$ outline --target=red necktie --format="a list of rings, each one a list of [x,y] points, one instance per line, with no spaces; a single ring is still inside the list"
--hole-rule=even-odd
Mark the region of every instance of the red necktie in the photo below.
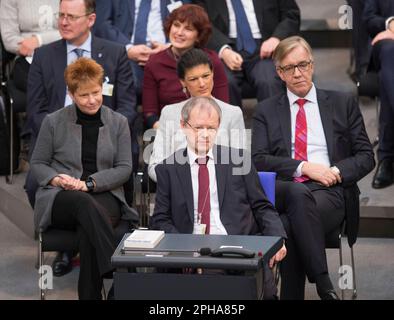
[[[210,225],[210,210],[211,212],[210,203],[210,199],[209,178],[209,174],[207,164],[209,158],[208,156],[205,158],[201,158],[195,159],[199,166],[198,179],[199,184],[198,193],[198,214],[201,214],[201,223],[206,225],[206,229],[205,233],[209,235]]]
[[[295,149],[295,154],[294,158],[297,160],[308,161],[307,154],[307,124],[305,112],[304,105],[307,101],[306,99],[299,99],[295,102],[299,105],[299,109],[296,116],[295,140],[295,144],[294,151]],[[294,178],[294,182],[303,182],[310,179],[304,176]]]

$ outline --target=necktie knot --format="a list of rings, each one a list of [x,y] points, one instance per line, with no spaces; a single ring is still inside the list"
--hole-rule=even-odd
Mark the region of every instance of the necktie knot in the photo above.
[[[300,98],[296,100],[296,102],[300,108],[304,108],[303,107],[308,100],[303,98]]]
[[[76,48],[73,50],[76,54],[78,59],[82,57],[83,57],[83,55],[84,49],[78,48]]]
[[[209,159],[209,157],[207,156],[205,157],[201,157],[196,159],[196,163],[199,165],[203,165],[206,166]]]

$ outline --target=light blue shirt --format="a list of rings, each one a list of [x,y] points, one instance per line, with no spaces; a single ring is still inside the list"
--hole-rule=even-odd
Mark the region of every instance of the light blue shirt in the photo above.
[[[86,41],[80,46],[76,46],[68,42],[66,43],[67,51],[67,65],[71,64],[73,62],[78,58],[76,53],[73,49],[79,48],[84,50],[83,53],[83,57],[90,58],[91,58],[91,45],[92,37],[90,32],[89,35]],[[72,104],[72,100],[70,96],[68,95],[68,91],[66,87],[66,94],[64,107],[69,105]]]

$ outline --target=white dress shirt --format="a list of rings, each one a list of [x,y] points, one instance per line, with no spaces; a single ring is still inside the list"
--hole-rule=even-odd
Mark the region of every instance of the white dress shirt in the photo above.
[[[307,126],[307,152],[308,162],[317,163],[330,167],[330,163],[328,153],[326,139],[321,119],[317,98],[315,85],[314,84],[308,93],[304,98],[308,101],[304,104]],[[300,98],[287,89],[287,95],[289,100],[291,115],[291,150],[292,158],[294,158],[295,136],[296,117],[300,106],[295,102]],[[301,176],[301,168],[303,163],[301,163],[294,174],[295,178]]]
[[[210,149],[207,155],[209,158],[207,165],[209,176],[210,202],[210,234],[217,234],[226,235],[227,232],[222,223],[220,219],[220,215],[218,195],[216,177],[215,164],[212,149]],[[196,233],[196,229],[198,218],[198,191],[199,185],[198,176],[199,166],[196,162],[196,159],[199,158],[191,148],[187,147],[187,151],[191,173],[192,186],[193,190],[194,214],[194,222],[193,233]]]
[[[89,35],[86,41],[80,46],[76,46],[67,42],[66,46],[67,48],[67,65],[68,65],[75,61],[78,57],[74,49],[79,48],[84,50],[83,53],[83,57],[90,58],[91,58],[91,45],[92,37],[90,32]],[[68,91],[66,87],[66,94],[64,107],[69,105],[72,104],[72,100],[70,96],[68,95]]]
[[[152,0],[151,7],[148,17],[147,34],[146,44],[150,46],[150,41],[156,41],[160,43],[166,43],[166,39],[163,28],[163,23],[161,13],[161,0]],[[135,5],[134,30],[135,32],[135,23],[136,25],[141,0],[135,0]],[[131,39],[131,43],[134,43],[134,31]]]

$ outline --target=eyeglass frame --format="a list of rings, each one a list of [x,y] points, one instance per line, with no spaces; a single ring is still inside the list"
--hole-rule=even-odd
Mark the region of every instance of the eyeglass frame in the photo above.
[[[56,19],[59,20],[63,20],[65,19],[70,22],[75,22],[79,19],[83,17],[89,16],[91,14],[96,13],[93,11],[90,12],[83,15],[77,16],[72,14],[68,14],[60,12],[58,12],[54,14]],[[64,16],[61,16],[62,15]]]
[[[295,65],[279,66],[277,66],[278,69],[286,75],[289,76],[293,76],[296,68],[302,73],[302,72],[306,72],[310,70],[310,68],[313,64],[314,63],[312,59],[308,60],[310,61],[302,61],[299,63]],[[305,68],[305,70],[302,70],[302,66],[300,69],[300,65],[304,63],[306,63]],[[288,67],[292,67],[292,71],[290,74],[291,69],[284,70],[287,68],[290,68]]]
[[[184,120],[183,120],[190,128],[198,134],[203,130],[207,130],[210,134],[215,134],[218,130],[220,128],[198,128],[194,126],[191,125],[188,121]]]

